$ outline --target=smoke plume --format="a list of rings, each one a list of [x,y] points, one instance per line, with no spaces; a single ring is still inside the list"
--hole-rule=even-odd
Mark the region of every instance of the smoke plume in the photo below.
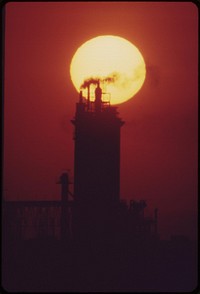
[[[101,78],[103,77],[92,77],[85,80],[84,81],[82,85],[81,84],[81,89],[84,89],[88,87],[92,84],[98,84],[98,82],[109,83],[107,84],[111,83],[115,83],[119,78],[119,74],[117,73],[113,73],[108,76],[106,77]]]

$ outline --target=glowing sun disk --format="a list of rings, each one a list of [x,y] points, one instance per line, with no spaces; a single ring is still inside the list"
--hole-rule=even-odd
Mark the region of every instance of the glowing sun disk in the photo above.
[[[85,97],[87,90],[83,88],[84,81],[92,79],[99,79],[103,91],[111,94],[111,104],[118,104],[126,101],[133,97],[140,89],[144,82],[146,74],[145,62],[139,50],[131,43],[125,39],[117,36],[105,35],[107,36],[99,36],[86,42],[77,49],[72,59],[70,67],[70,73],[72,81],[78,92],[82,87],[83,89]],[[90,88],[94,90],[94,87]]]

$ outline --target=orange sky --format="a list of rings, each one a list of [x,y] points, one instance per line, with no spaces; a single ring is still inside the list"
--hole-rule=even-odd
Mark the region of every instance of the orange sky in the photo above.
[[[70,121],[74,115],[78,95],[70,80],[69,71],[70,62],[76,49],[84,42],[99,35],[117,35],[127,39],[139,48],[147,64],[147,75],[144,85],[134,98],[120,105],[118,109],[121,118],[126,122],[121,131],[121,196],[128,199],[133,198],[146,200],[152,213],[154,206],[159,208],[159,227],[161,236],[166,237],[176,233],[188,235],[194,239],[197,228],[197,128],[198,84],[198,8],[191,2],[46,2],[11,2],[6,4],[5,43],[4,108],[4,195],[5,199],[58,199],[60,195],[60,187],[55,184],[63,169],[70,169],[70,177],[73,182],[73,127]]]

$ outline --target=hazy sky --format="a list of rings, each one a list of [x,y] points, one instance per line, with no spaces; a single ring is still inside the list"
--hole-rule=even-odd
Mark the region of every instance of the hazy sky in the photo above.
[[[197,227],[197,119],[198,97],[198,8],[191,2],[44,2],[11,2],[6,4],[5,25],[4,136],[4,198],[9,199],[60,199],[60,187],[55,183],[64,169],[70,169],[70,177],[73,182],[73,158],[74,154],[73,127],[70,121],[74,116],[78,95],[70,79],[69,70],[70,62],[77,48],[87,40],[100,35],[116,35],[125,38],[138,47],[146,62],[147,74],[143,87],[131,100],[120,105],[118,110],[125,123],[121,130],[121,197],[129,199],[145,199],[149,207],[148,212],[153,213],[153,207],[159,207],[159,229],[162,237],[167,237],[172,234],[186,234],[195,238]]]

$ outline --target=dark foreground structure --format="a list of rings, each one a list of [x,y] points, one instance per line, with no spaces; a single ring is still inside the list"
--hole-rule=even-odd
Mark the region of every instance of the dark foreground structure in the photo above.
[[[89,95],[89,83],[88,87],[88,98],[84,98],[81,91],[77,105],[75,117],[72,121],[75,128],[74,136],[75,144],[74,183],[74,193],[70,193],[68,173],[63,173],[58,182],[61,186],[61,201],[31,201],[3,202],[2,282],[4,288],[9,291],[47,292],[88,291],[125,291],[134,292],[149,291],[153,292],[166,291],[190,292],[197,287],[197,244],[181,236],[175,236],[169,241],[163,241],[159,239],[158,228],[158,209],[154,210],[154,218],[146,217],[144,212],[147,203],[143,200],[137,201],[132,200],[128,203],[120,201],[120,129],[124,123],[118,116],[117,107],[111,107],[109,102],[105,98],[97,80],[94,100]]]

